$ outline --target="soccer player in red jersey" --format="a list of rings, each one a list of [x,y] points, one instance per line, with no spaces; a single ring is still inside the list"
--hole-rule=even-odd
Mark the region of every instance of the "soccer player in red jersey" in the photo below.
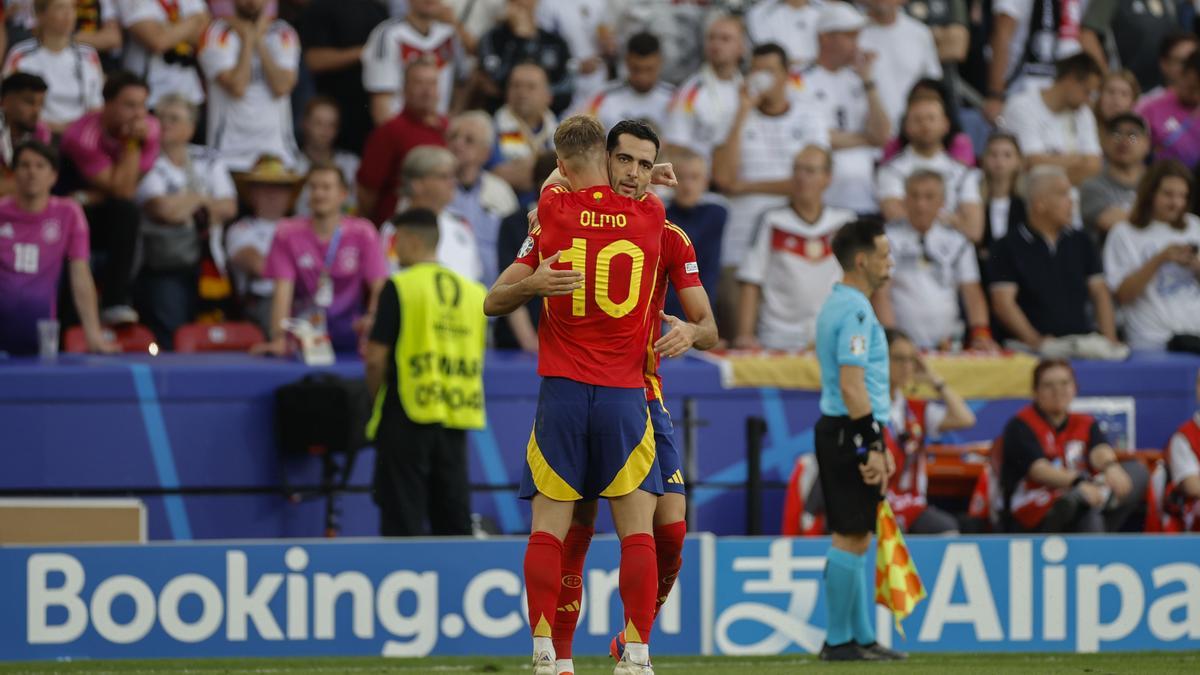
[[[537,295],[545,297],[539,329],[539,374],[543,377],[535,423],[528,445],[520,496],[532,499],[532,530],[525,558],[526,593],[534,646],[534,675],[555,675],[556,667],[552,637],[561,581],[563,541],[570,528],[575,501],[607,497],[621,544],[619,587],[625,611],[626,651],[613,674],[650,675],[648,640],[654,617],[657,573],[652,517],[662,486],[650,413],[644,392],[645,359],[657,315],[652,315],[652,297],[657,281],[666,209],[653,194],[636,200],[613,192],[607,177],[604,130],[594,118],[575,115],[563,121],[554,135],[559,169],[572,186],[588,186],[575,192],[554,184],[545,188],[537,208],[540,222],[536,268],[531,264],[532,240],[525,245],[518,260],[502,273],[485,301],[485,312],[492,316],[507,314]],[[631,159],[648,179],[660,146],[656,135],[647,125],[632,126]],[[567,265],[576,275],[565,276]]]
[[[674,442],[673,423],[664,403],[662,381],[658,366],[662,356],[678,357],[693,347],[703,350],[715,347],[718,337],[711,307],[700,281],[695,251],[686,232],[668,221],[664,227],[658,279],[653,296],[652,314],[663,319],[655,322],[652,336],[653,348],[646,352],[645,384],[647,403],[650,408],[664,493],[659,499],[654,513],[654,529],[658,574],[655,614],[666,601],[682,566],[681,553],[686,532],[686,493],[680,453]],[[573,521],[565,539],[561,584],[553,636],[559,675],[573,674],[572,645],[583,593],[582,574],[597,511],[595,501],[576,502]],[[637,169],[628,146],[638,139],[627,131],[627,123],[623,122],[614,126],[608,133],[608,172],[611,188],[623,195],[641,199],[652,180]],[[664,314],[668,280],[679,295],[687,321]],[[619,661],[623,656],[625,636],[619,635],[612,641],[611,654]],[[535,228],[530,236],[535,248],[540,234]],[[661,333],[663,321],[670,327],[666,334]]]

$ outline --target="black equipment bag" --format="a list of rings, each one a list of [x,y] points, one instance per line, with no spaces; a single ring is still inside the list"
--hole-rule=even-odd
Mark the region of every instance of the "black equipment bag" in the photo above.
[[[365,383],[362,379],[344,378],[329,374],[311,374],[297,382],[280,387],[275,394],[275,427],[280,452],[284,456],[338,454],[356,451],[369,443],[364,435],[370,409]]]
[[[364,381],[322,373],[310,375],[276,390],[275,423],[277,443],[281,454],[281,481],[284,494],[293,504],[316,497],[325,499],[324,532],[327,537],[338,536],[341,512],[337,498],[349,488],[349,482],[359,450],[368,444],[364,433],[370,410],[370,402]],[[301,458],[317,456],[322,463],[320,485],[315,489],[294,487],[289,479],[289,465],[304,464]],[[343,455],[339,462],[335,455]]]

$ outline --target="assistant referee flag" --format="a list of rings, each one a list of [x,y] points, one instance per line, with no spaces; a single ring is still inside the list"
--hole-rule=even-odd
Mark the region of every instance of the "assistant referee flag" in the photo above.
[[[884,499],[878,505],[877,526],[876,602],[886,607],[892,612],[897,631],[904,637],[901,621],[912,613],[917,603],[926,596],[926,591],[914,565],[888,501]]]

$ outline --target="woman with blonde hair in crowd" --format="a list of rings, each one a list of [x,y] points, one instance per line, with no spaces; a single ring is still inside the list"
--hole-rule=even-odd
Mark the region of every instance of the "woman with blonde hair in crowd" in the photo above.
[[[1012,133],[997,131],[990,134],[980,159],[980,168],[982,175],[980,186],[981,197],[984,205],[984,225],[982,238],[978,245],[981,271],[985,269],[988,250],[993,242],[999,240],[1011,229],[1026,220],[1025,202],[1019,194],[1024,158],[1017,139]]]
[[[1127,343],[1134,349],[1161,350],[1165,349],[1200,350],[1200,232],[1200,218],[1188,212],[1194,186],[1191,172],[1182,164],[1172,159],[1155,163],[1141,179],[1129,221],[1116,224],[1109,233],[1103,252],[1104,270],[1107,284],[1124,310]]]
[[[1141,89],[1135,75],[1128,69],[1110,71],[1103,79],[1098,96],[1092,108],[1097,122],[1097,129],[1105,129],[1107,121],[1119,114],[1132,111],[1141,93]]]
[[[992,266],[989,262],[991,248],[1011,230],[1029,222],[1024,197],[1024,157],[1016,136],[1006,131],[995,131],[988,137],[980,161],[980,190],[984,211],[984,225],[981,240],[975,244],[982,288],[989,288],[992,278]],[[996,336],[1006,336],[1007,332],[993,311],[989,315],[992,334]]]

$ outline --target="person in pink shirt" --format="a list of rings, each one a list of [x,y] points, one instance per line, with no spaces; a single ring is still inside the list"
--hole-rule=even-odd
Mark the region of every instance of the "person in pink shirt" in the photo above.
[[[13,150],[14,195],[0,199],[0,350],[14,354],[29,354],[38,352],[37,321],[57,317],[58,286],[64,260],[67,261],[71,293],[91,352],[115,352],[118,348],[105,339],[100,328],[95,287],[89,266],[89,243],[88,226],[80,207],[73,200],[51,196],[50,191],[57,179],[57,155],[50,147],[37,141],[27,141]]]
[[[49,144],[51,140],[51,132],[48,125],[40,119],[48,87],[46,83],[40,76],[22,72],[16,72],[4,79],[0,86],[0,197],[14,194],[15,186],[12,175],[12,158],[14,148],[22,142],[30,139]]]
[[[1200,51],[1194,51],[1185,61],[1178,79],[1159,94],[1149,97],[1144,97],[1134,110],[1149,123],[1153,161],[1178,160],[1193,171],[1200,162]]]
[[[343,215],[342,208],[348,194],[347,180],[334,163],[318,162],[311,167],[306,183],[311,216],[284,220],[279,223],[264,265],[264,277],[275,281],[268,342],[255,346],[253,353],[283,355],[288,349],[281,323],[286,317],[310,315],[314,310],[323,310],[330,338],[336,352],[353,351],[358,348],[360,337],[369,331],[379,293],[387,276],[387,266],[376,229],[368,220]]]
[[[138,242],[141,213],[134,199],[140,179],[152,168],[159,154],[159,123],[147,110],[148,88],[144,80],[127,72],[120,71],[110,74],[103,90],[104,105],[100,110],[86,114],[68,127],[61,140],[61,151],[70,164],[60,187],[75,194],[82,201],[89,222],[94,224],[91,233],[93,248],[105,250],[107,261],[101,275],[101,319],[108,324],[137,322],[137,314],[130,305],[130,290],[136,246]]]

